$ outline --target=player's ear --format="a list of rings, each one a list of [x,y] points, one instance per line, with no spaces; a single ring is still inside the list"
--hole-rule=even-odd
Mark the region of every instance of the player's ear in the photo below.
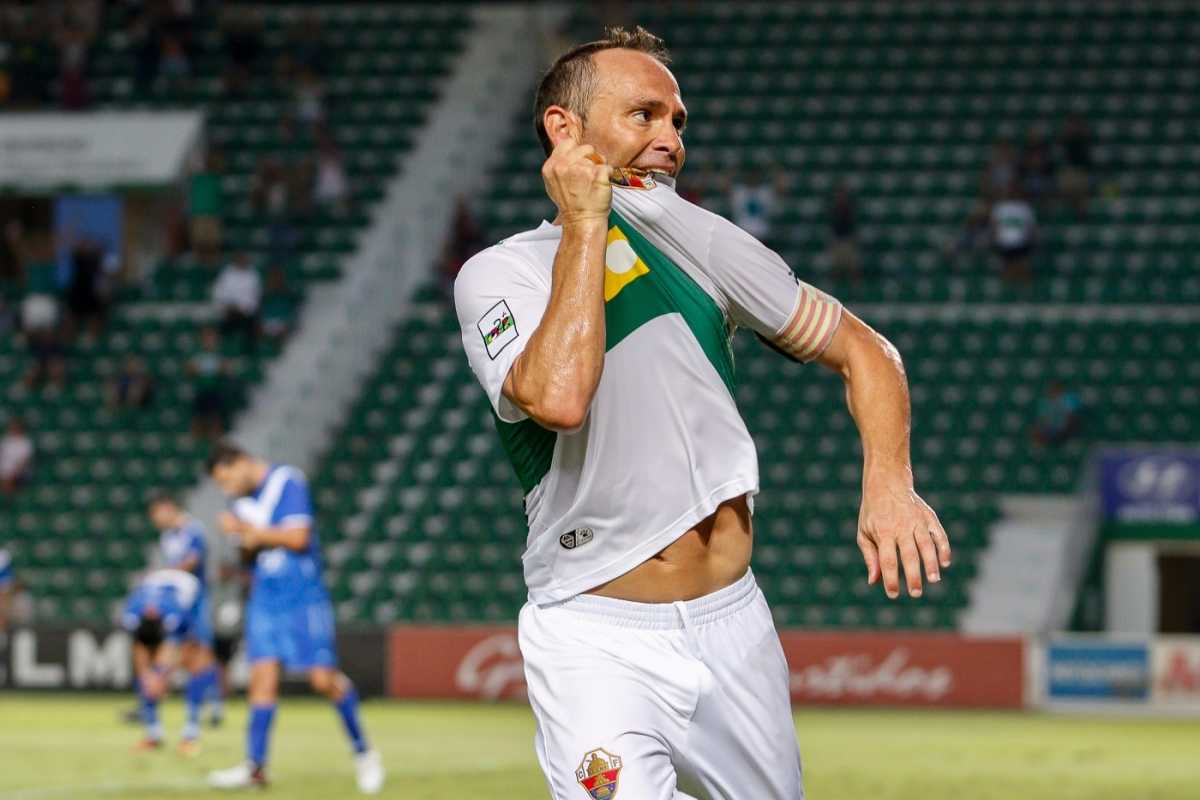
[[[556,146],[565,140],[580,141],[582,133],[582,125],[577,115],[562,106],[556,105],[550,105],[543,114],[543,125],[552,146]]]

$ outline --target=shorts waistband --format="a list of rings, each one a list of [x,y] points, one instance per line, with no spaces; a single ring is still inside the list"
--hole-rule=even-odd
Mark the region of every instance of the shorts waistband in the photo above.
[[[753,601],[758,596],[758,588],[752,572],[749,568],[744,576],[732,584],[714,592],[692,600],[658,604],[637,602],[586,594],[582,594],[549,606],[600,617],[624,626],[647,629],[679,629],[703,625],[732,615]]]

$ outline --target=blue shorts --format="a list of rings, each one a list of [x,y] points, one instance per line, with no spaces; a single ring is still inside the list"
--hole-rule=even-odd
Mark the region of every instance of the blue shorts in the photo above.
[[[201,594],[191,611],[177,630],[167,635],[167,640],[175,644],[191,642],[212,649],[214,638],[208,599],[206,594]]]
[[[335,643],[334,616],[329,600],[318,600],[290,609],[270,609],[252,604],[247,608],[245,636],[247,659],[250,663],[265,660],[278,660],[286,670],[303,671],[318,667],[335,667],[337,663]]]

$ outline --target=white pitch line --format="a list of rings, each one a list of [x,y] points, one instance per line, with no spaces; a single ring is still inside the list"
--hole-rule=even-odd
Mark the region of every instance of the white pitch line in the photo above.
[[[12,793],[0,793],[2,800],[42,800],[46,798],[77,797],[114,794],[119,796],[131,792],[154,792],[159,791],[168,792],[203,789],[207,787],[206,781],[192,779],[142,784],[127,782],[96,783],[80,785],[44,787],[35,787],[24,789],[19,789]]]

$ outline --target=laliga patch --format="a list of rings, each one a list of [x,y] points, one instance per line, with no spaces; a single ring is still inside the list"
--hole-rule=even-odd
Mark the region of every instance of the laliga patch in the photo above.
[[[597,748],[586,753],[576,771],[576,779],[594,800],[609,800],[615,796],[618,786],[619,773],[622,767],[622,761],[620,757],[607,752],[603,749]]]
[[[478,320],[477,325],[485,346],[489,358],[494,360],[505,347],[519,337],[514,316],[504,300],[497,303]]]
[[[610,182],[613,186],[646,190],[655,188],[656,184],[650,172],[632,167],[617,167],[612,170]]]

